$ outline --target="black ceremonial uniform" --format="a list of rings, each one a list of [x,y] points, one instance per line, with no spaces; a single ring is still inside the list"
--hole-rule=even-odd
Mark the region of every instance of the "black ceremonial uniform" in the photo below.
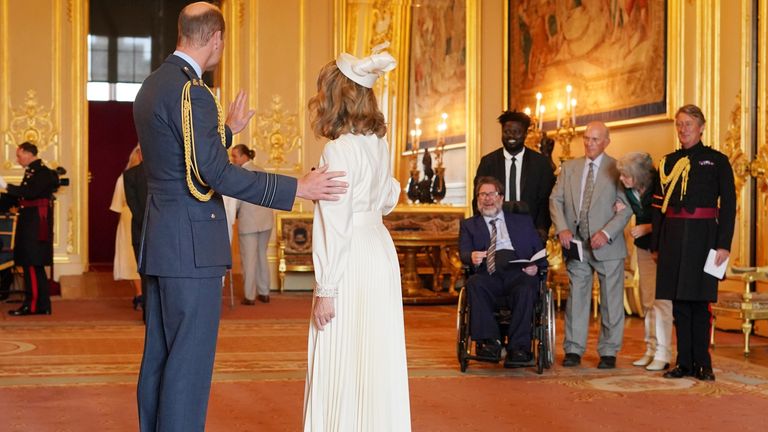
[[[14,253],[15,265],[24,267],[25,299],[20,311],[28,309],[29,313],[50,313],[51,309],[48,279],[43,266],[52,265],[53,213],[53,193],[57,190],[59,183],[57,173],[45,166],[40,159],[35,159],[26,168],[22,182],[19,186],[9,184],[3,197],[4,205],[12,204],[19,207],[19,211],[15,236]]]
[[[654,194],[653,228],[651,249],[658,251],[656,297],[660,299],[672,300],[678,346],[678,365],[692,371],[696,368],[712,367],[708,350],[711,313],[708,304],[717,300],[718,279],[702,270],[710,249],[721,249],[730,250],[734,229],[736,209],[736,197],[733,172],[726,155],[699,143],[688,149],[680,149],[663,157],[659,171],[660,183]]]

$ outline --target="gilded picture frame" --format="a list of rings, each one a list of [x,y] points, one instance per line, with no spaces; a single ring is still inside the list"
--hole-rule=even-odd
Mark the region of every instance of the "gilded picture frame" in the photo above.
[[[438,126],[441,122],[441,114],[446,112],[445,146],[465,145],[467,138],[466,122],[467,114],[466,100],[467,84],[467,18],[468,6],[466,0],[423,0],[413,4],[410,10],[410,30],[408,64],[407,133],[403,152],[410,152],[413,148],[413,137],[409,132],[418,128],[421,132],[419,139],[419,148],[432,148],[438,143]],[[416,117],[422,121],[419,127],[415,125]]]
[[[677,42],[671,35],[679,34],[678,12],[679,0],[623,0],[608,2],[601,0],[575,0],[571,2],[508,0],[507,28],[508,108],[521,110],[528,106],[535,111],[537,91],[542,93],[542,102],[547,108],[543,116],[545,130],[554,128],[557,116],[556,103],[567,103],[566,85],[570,84],[573,89],[572,98],[577,100],[575,109],[576,125],[583,125],[590,121],[598,120],[613,124],[629,124],[670,119],[671,103],[678,99],[678,89],[670,89],[668,77],[674,76],[678,67]]]

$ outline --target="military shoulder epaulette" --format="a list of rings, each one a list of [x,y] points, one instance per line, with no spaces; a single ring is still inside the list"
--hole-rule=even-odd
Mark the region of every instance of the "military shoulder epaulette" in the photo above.
[[[203,86],[204,84],[203,80],[198,78],[197,77],[195,72],[191,68],[187,66],[182,66],[182,70],[187,76],[193,85],[198,86]]]

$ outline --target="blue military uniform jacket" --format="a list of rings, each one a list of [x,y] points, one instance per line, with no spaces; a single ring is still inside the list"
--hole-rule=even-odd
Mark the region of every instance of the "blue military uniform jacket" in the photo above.
[[[294,202],[297,184],[295,178],[261,172],[251,172],[231,164],[219,134],[217,110],[214,98],[196,74],[192,66],[178,56],[172,55],[145,80],[134,102],[134,118],[143,156],[148,186],[148,191],[139,261],[139,272],[149,275],[168,277],[203,278],[222,276],[231,264],[231,252],[224,207],[221,194],[270,208],[290,210]],[[203,180],[216,192],[208,202],[202,202],[192,196],[186,181],[184,146],[181,118],[182,89],[188,81],[193,81],[190,91],[193,119],[194,147],[198,169]],[[231,145],[232,132],[226,127],[226,146]],[[197,188],[203,192],[207,189],[195,182]]]

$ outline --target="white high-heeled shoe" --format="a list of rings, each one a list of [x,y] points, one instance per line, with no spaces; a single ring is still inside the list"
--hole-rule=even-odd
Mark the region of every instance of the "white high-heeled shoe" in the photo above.
[[[657,360],[655,359],[644,368],[648,371],[660,371],[665,370],[669,368],[669,363],[661,360]]]
[[[633,366],[644,367],[650,364],[653,360],[653,356],[646,354],[643,357],[633,362]]]

